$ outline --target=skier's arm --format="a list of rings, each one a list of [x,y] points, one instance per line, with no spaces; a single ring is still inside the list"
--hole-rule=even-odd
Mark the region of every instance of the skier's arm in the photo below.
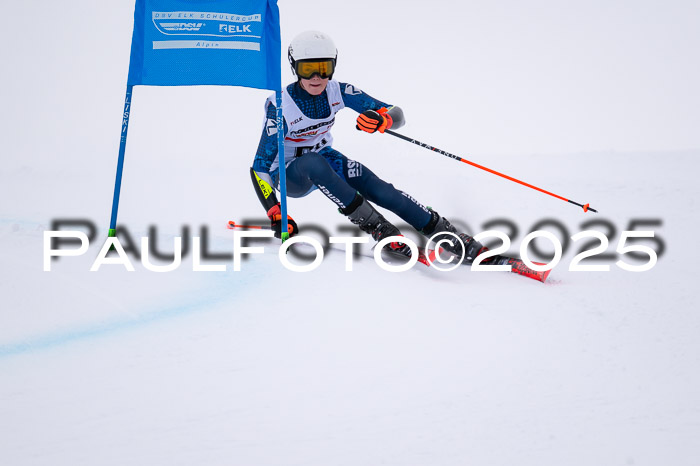
[[[403,112],[400,107],[394,106],[374,98],[352,85],[347,83],[339,83],[341,88],[341,93],[345,106],[351,108],[361,114],[365,114],[368,120],[373,120],[377,122],[376,125],[369,123],[369,127],[374,126],[374,129],[368,128],[360,128],[360,121],[358,116],[358,128],[366,131],[373,132],[377,130],[382,131],[389,128],[397,129],[403,126],[405,123]]]
[[[405,125],[405,121],[403,112],[401,108],[397,106],[393,106],[388,109],[387,114],[392,118],[393,124],[390,128],[398,129]]]
[[[270,170],[271,167],[278,154],[278,140],[276,122],[276,106],[269,102],[266,111],[266,115],[261,136],[254,160],[253,165],[250,170],[251,179],[256,193],[260,201],[266,212],[278,203]]]
[[[250,176],[257,196],[271,222],[271,228],[275,233],[275,237],[281,237],[281,213],[280,204],[276,195],[270,171],[271,166],[278,154],[278,145],[276,121],[276,107],[269,102],[262,134],[255,157],[253,165],[250,169]],[[298,226],[292,218],[288,216],[288,231],[292,237],[298,232]],[[287,125],[285,121],[284,130],[286,134]]]
[[[279,203],[276,195],[269,174],[256,172],[254,168],[251,166],[250,171],[251,178],[253,182],[254,188],[259,200],[267,212],[274,206]]]

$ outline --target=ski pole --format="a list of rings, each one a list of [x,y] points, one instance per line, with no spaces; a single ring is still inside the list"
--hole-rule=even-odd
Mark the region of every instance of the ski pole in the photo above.
[[[424,143],[395,132],[387,129],[383,132],[404,140],[454,159],[491,173],[533,189],[570,203],[583,208],[584,212],[592,211],[597,213],[597,209],[591,208],[588,203],[584,205],[568,199],[530,184],[491,169],[480,165]]]
[[[235,228],[244,229],[253,229],[266,230],[270,230],[271,228],[270,226],[252,225],[243,225],[235,223],[235,221],[229,221],[227,227],[229,229],[237,229]]]

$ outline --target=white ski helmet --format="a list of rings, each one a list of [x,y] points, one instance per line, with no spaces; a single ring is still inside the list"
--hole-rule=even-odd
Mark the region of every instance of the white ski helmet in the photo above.
[[[293,71],[295,75],[297,74],[296,67],[296,61],[326,59],[333,61],[333,69],[337,59],[337,49],[332,39],[326,34],[320,31],[310,30],[298,34],[291,42],[288,49],[288,58]]]

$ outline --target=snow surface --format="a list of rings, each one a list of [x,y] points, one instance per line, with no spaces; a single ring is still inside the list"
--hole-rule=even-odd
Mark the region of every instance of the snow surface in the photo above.
[[[654,231],[667,247],[656,266],[646,273],[625,272],[607,259],[611,272],[570,272],[566,269],[580,245],[572,245],[545,284],[507,273],[441,272],[417,266],[405,273],[386,273],[365,257],[346,273],[343,254],[331,253],[313,273],[294,273],[281,266],[272,243],[235,273],[229,260],[226,272],[193,272],[191,254],[174,273],[147,272],[136,260],[134,273],[111,264],[89,273],[108,226],[134,3],[28,2],[3,7],[13,20],[4,26],[3,73],[2,162],[0,177],[0,465],[189,464],[226,465],[697,465],[700,457],[700,321],[695,272],[700,190],[695,178],[700,164],[697,2],[587,2],[585,6],[552,2],[366,2],[321,7],[310,1],[281,2],[283,42],[308,27],[329,31],[340,49],[338,77],[404,108],[409,123],[401,132],[598,209],[596,215],[391,137],[356,133],[353,111],[341,112],[334,130],[337,148],[476,233],[490,220],[506,217],[518,226],[512,253],[537,221],[553,217],[575,235],[590,220],[608,220],[615,228],[608,251],[612,252],[632,219],[660,220]],[[223,227],[228,219],[260,218],[262,213],[247,174],[258,141],[265,91],[216,87],[138,88],[134,93],[119,220],[136,239],[156,225],[159,248],[167,252],[185,224],[194,235],[207,226],[211,252],[231,253],[232,233]],[[54,260],[51,273],[42,271],[43,231],[58,219],[90,219],[100,230],[84,257]],[[290,202],[290,212],[301,225],[318,224],[334,234],[347,223],[323,197],[317,194]],[[453,99],[461,99],[460,115],[444,115]],[[38,21],[47,27],[26,38],[21,32]],[[446,75],[439,71],[449,63],[457,72]]]

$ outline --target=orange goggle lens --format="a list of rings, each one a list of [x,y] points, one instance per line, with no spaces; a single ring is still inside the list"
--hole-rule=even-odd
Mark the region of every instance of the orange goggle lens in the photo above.
[[[313,75],[317,74],[322,78],[330,78],[334,71],[334,60],[324,60],[322,61],[300,61],[296,62],[295,70],[298,77],[305,79],[310,79]]]

